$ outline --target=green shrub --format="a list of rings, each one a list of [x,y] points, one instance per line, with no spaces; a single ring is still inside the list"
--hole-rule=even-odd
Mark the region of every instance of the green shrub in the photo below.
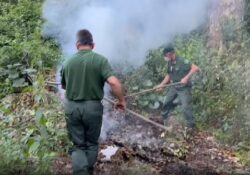
[[[16,3],[6,2],[0,2],[0,14],[0,34],[1,32],[0,41],[0,66],[5,66],[9,64],[13,64],[18,63],[24,64],[28,66],[37,66],[38,61],[43,61],[45,66],[55,66],[55,62],[56,64],[60,58],[60,51],[56,42],[52,40],[42,37],[42,29],[43,21],[41,16],[42,8],[42,1],[38,0],[33,1],[29,0],[21,0]]]
[[[187,59],[196,64],[200,67],[201,72],[194,77],[193,86],[193,108],[196,120],[199,127],[214,130],[216,131],[215,136],[224,143],[236,144],[242,141],[249,140],[249,124],[250,118],[249,111],[250,83],[249,79],[250,73],[250,63],[249,59],[250,55],[249,51],[250,47],[248,36],[239,44],[237,40],[229,45],[231,46],[225,49],[215,50],[207,48],[206,36],[198,33],[193,33],[189,35],[176,37],[174,44],[177,49],[177,54]],[[145,64],[138,69],[126,77],[125,84],[128,90],[128,93],[139,91],[143,89],[149,88],[160,83],[166,74],[166,64],[161,53],[161,49],[157,49],[149,52]],[[159,112],[160,107],[153,110],[149,110],[154,104],[156,102],[162,104],[162,97],[164,94],[151,93],[134,99],[135,106],[139,107],[142,111],[151,112]],[[150,81],[152,86],[148,87],[144,86]]]

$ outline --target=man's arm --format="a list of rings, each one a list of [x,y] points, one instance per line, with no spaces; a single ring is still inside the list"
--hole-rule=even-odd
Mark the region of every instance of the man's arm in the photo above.
[[[163,86],[169,83],[171,79],[169,75],[170,74],[167,74],[164,79],[160,84],[155,87],[156,89],[156,91],[162,91],[163,90]]]
[[[183,78],[182,79],[180,82],[185,85],[186,85],[191,78],[193,74],[194,74],[200,71],[199,67],[197,65],[193,64],[192,63],[191,68],[188,74]]]
[[[170,81],[170,76],[167,74],[164,79],[160,84],[162,86],[163,86],[169,83]]]
[[[124,111],[126,107],[126,103],[125,98],[123,94],[122,86],[119,80],[114,76],[109,76],[111,77],[107,78],[107,82],[111,87],[112,91],[117,98],[118,98],[118,103],[117,101],[116,107],[121,110]]]

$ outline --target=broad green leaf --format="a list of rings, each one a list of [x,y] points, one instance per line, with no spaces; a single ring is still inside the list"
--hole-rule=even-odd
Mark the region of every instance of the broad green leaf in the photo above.
[[[12,69],[13,67],[13,65],[7,65],[7,66],[8,69]]]
[[[22,74],[27,74],[25,73],[29,74],[32,74],[37,72],[37,70],[36,69],[28,68],[30,69],[26,69],[22,71]]]
[[[39,121],[39,122],[42,126],[46,126],[47,120],[45,117],[41,117]]]
[[[19,78],[19,73],[15,71],[16,72],[11,72],[8,77],[9,79],[13,80]]]
[[[26,135],[21,139],[21,142],[26,144],[30,137],[34,132],[34,129],[29,129],[26,131]]]
[[[152,81],[150,80],[145,81],[143,84],[145,87],[152,87],[153,85]]]
[[[162,102],[163,103],[165,99],[165,97],[163,96],[158,96],[158,101]]]
[[[29,138],[29,140],[27,142],[28,147],[30,148],[35,141],[33,138]]]
[[[144,107],[146,107],[149,103],[149,101],[139,101],[139,104]]]
[[[149,99],[153,101],[157,100],[157,95],[153,94],[150,94],[149,97]]]
[[[160,103],[158,102],[154,102],[154,104],[150,104],[149,107],[149,108],[154,109],[154,110],[159,109],[160,105]]]
[[[20,78],[18,79],[13,81],[13,87],[23,87],[28,85],[25,81],[25,79],[24,78]]]
[[[38,149],[40,145],[40,142],[34,141],[36,142],[33,142],[29,148],[29,151],[28,151],[30,155],[35,154],[38,152]]]
[[[133,88],[132,86],[132,91],[138,91],[139,89],[139,87],[138,86],[134,86]]]
[[[23,65],[19,63],[17,63],[13,65],[12,68],[22,67],[21,66]]]
[[[8,74],[6,70],[2,68],[0,68],[0,77],[6,76]]]

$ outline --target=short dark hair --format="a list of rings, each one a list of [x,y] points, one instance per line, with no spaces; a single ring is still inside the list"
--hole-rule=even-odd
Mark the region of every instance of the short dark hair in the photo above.
[[[93,39],[92,35],[90,31],[86,29],[81,29],[83,30],[79,30],[77,33],[77,42],[78,42],[82,45],[91,45],[91,47],[94,43],[93,44]]]
[[[163,50],[163,55],[165,55],[170,52],[175,52],[175,50],[173,46],[171,45],[166,46]]]

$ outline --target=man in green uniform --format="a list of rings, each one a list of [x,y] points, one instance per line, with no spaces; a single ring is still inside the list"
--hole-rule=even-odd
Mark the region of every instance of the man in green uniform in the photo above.
[[[194,128],[195,124],[192,112],[192,103],[191,84],[190,80],[193,74],[194,74],[199,71],[199,68],[195,65],[190,63],[189,61],[177,56],[176,55],[174,48],[171,46],[167,46],[169,47],[164,48],[163,53],[165,59],[168,63],[167,64],[167,74],[162,82],[157,86],[157,91],[159,91],[163,90],[162,86],[163,86],[170,83],[175,83],[179,82],[182,84],[170,87],[164,102],[162,109],[162,116],[164,120],[164,125],[167,125],[168,118],[170,113],[177,105],[174,101],[178,97],[182,106],[185,119],[186,119],[188,128]]]
[[[103,108],[101,101],[104,95],[103,88],[106,81],[111,87],[113,94],[119,99],[115,107],[122,111],[126,108],[126,103],[123,94],[121,85],[118,79],[115,77],[111,67],[106,58],[92,51],[94,47],[92,35],[88,30],[85,29],[78,31],[76,45],[78,52],[68,60],[65,63],[61,72],[62,79],[61,80],[62,87],[66,90],[65,110],[67,127],[70,138],[74,145],[74,148],[72,153],[73,175],[89,175],[93,174],[94,166],[97,159],[98,151],[98,141],[100,134],[102,122]]]

